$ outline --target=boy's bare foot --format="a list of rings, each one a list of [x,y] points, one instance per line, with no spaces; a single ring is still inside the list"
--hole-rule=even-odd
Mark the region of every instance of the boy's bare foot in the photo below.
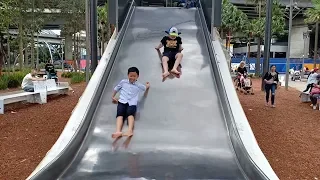
[[[180,74],[180,72],[178,70],[174,69],[172,69],[171,72],[175,74]]]
[[[129,137],[133,136],[133,132],[131,131],[129,131],[125,133],[124,132],[123,136],[128,136]]]
[[[112,134],[112,138],[117,138],[123,135],[122,132],[116,132]]]
[[[168,76],[171,74],[169,72],[165,72],[162,74],[163,78],[169,77]]]

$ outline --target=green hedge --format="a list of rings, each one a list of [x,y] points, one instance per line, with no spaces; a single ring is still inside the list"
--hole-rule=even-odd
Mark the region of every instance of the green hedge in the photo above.
[[[81,82],[85,82],[86,80],[86,75],[85,73],[73,72],[63,72],[61,76],[65,78],[71,78],[71,84],[79,83]],[[91,75],[88,77],[91,78]]]
[[[28,74],[31,71],[27,69],[18,72],[10,73],[5,73],[0,76],[0,90],[8,89],[9,88],[15,88],[20,87],[21,84],[23,79],[27,73]]]

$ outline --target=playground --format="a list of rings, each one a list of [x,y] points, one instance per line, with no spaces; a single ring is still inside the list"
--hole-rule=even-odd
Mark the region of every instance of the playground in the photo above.
[[[320,111],[313,111],[310,107],[308,103],[301,103],[298,97],[299,91],[294,88],[290,87],[288,92],[282,86],[277,92],[276,108],[264,107],[264,93],[259,91],[260,85],[260,79],[253,79],[253,86],[255,90],[255,95],[246,95],[238,93],[239,99],[260,147],[274,170],[280,179],[315,179],[320,177],[319,166],[320,161],[318,147],[320,147],[320,125],[318,117]],[[49,98],[47,103],[42,105],[36,104],[16,104],[7,108],[7,112],[0,118],[0,127],[2,131],[0,138],[2,143],[1,154],[1,162],[7,162],[3,164],[0,179],[26,179],[43,158],[50,149],[60,135],[81,95],[87,83],[83,83],[71,85],[75,92],[65,96]]]

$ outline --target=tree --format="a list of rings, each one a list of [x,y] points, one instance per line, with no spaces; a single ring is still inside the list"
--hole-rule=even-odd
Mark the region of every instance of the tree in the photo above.
[[[320,0],[312,0],[312,3],[314,7],[310,8],[307,9],[305,13],[306,18],[305,21],[305,22],[309,24],[314,24],[314,22],[316,27],[315,34],[315,38],[314,59],[314,68],[316,68],[316,62],[318,46],[319,27],[320,17]]]
[[[1,76],[3,62],[6,54],[5,49],[5,43],[7,46],[7,50],[9,47],[9,42],[10,38],[9,31],[9,27],[13,22],[13,16],[14,18],[17,14],[17,10],[15,8],[11,8],[16,6],[16,1],[14,0],[2,0],[0,3],[0,10],[1,8],[0,15],[0,74]],[[3,32],[7,32],[7,39],[5,40]],[[10,53],[7,53],[8,57],[10,56]],[[10,64],[10,61],[7,62]]]
[[[260,77],[260,67],[261,61],[260,63],[261,51],[261,41],[262,41],[265,34],[266,17],[261,15],[266,13],[266,8],[267,7],[263,6],[262,7],[257,9],[261,10],[259,12],[259,16],[261,17],[251,20],[247,27],[246,33],[249,38],[253,37],[257,38],[257,60],[255,66],[255,70],[256,68],[255,74]],[[285,28],[285,16],[284,11],[285,10],[281,9],[280,4],[278,0],[274,0],[273,2],[272,11],[272,35],[275,36],[283,35],[286,33]],[[265,0],[261,1],[262,0],[258,0],[260,2],[259,5],[265,5]],[[257,3],[257,0],[254,0],[253,3]]]
[[[223,0],[222,5],[222,31],[227,31],[229,38],[227,36],[226,39],[226,43],[228,46],[230,38],[232,34],[237,32],[241,32],[245,30],[246,28],[246,24],[248,21],[247,15],[237,8],[236,6],[229,2],[229,0]],[[228,48],[227,45],[226,48]]]
[[[108,5],[107,3],[103,6],[98,7],[98,35],[99,39],[101,48],[100,53],[101,51],[101,57],[103,53],[105,48],[104,46],[107,41],[108,43],[110,36],[110,29],[108,17]]]
[[[73,38],[74,44],[74,51],[73,55],[74,67],[76,71],[77,69],[77,56],[78,52],[76,52],[76,43],[77,39],[76,36],[77,32],[81,32],[80,31],[85,29],[85,0],[61,0],[60,3],[57,8],[61,9],[61,18],[65,19],[65,23],[63,26],[63,31],[64,31],[68,34],[73,34],[74,36],[74,40]]]

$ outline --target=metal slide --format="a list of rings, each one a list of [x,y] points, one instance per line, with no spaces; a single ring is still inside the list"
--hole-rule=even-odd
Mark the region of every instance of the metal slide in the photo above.
[[[212,66],[206,40],[200,18],[199,10],[195,9],[188,9],[153,7],[135,7],[116,57],[106,84],[101,84],[104,88],[102,94],[95,94],[101,98],[96,105],[91,123],[80,148],[75,152],[65,152],[75,157],[73,160],[64,162],[65,167],[56,178],[53,174],[49,179],[74,180],[105,180],[138,178],[153,179],[240,179],[252,179],[239,163],[239,159],[231,142],[224,112]],[[116,142],[110,136],[115,131],[116,117],[116,106],[111,101],[111,95],[114,87],[119,81],[127,76],[127,69],[132,66],[137,66],[140,71],[140,82],[150,81],[151,86],[148,96],[141,99],[137,114],[134,135],[131,139],[123,137]],[[164,30],[175,25],[181,32],[184,50],[182,74],[180,79],[168,79],[163,83],[161,76],[162,71],[155,47],[164,35]],[[254,179],[259,180],[263,175]],[[58,171],[53,169],[48,172]]]

